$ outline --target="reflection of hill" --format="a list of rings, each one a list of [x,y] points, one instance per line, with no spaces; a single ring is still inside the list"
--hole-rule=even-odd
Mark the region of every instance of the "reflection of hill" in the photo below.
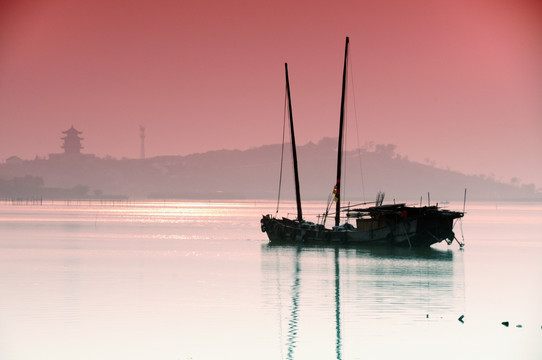
[[[53,197],[63,189],[76,189],[81,196],[101,196],[111,194],[142,198],[276,198],[278,187],[281,145],[270,145],[244,151],[232,150],[213,151],[185,156],[163,156],[143,160],[127,159],[102,159],[91,156],[56,157],[0,165],[0,196],[38,196]],[[469,199],[531,199],[536,197],[534,185],[524,186],[505,184],[480,176],[468,176],[455,172],[413,162],[394,153],[392,145],[376,147],[374,151],[347,152],[346,163],[349,170],[346,175],[344,186],[346,196],[356,200],[372,199],[379,190],[385,191],[388,199],[418,201],[430,191],[433,201],[461,199],[465,188],[469,190]],[[299,148],[300,175],[302,199],[326,200],[334,184],[335,150],[335,140],[324,139],[317,144],[310,143]],[[289,155],[285,155],[283,185],[283,198],[293,198],[293,185]],[[41,178],[44,183],[24,184],[23,180],[28,175]],[[359,155],[361,155],[363,182],[361,176]]]

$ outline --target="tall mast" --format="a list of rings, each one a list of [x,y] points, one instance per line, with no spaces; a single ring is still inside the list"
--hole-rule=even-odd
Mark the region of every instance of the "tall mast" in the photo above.
[[[347,65],[348,49],[349,39],[350,38],[346,37],[344,64],[343,73],[341,102],[340,119],[339,135],[338,146],[337,169],[337,181],[335,189],[336,211],[335,222],[335,226],[339,226],[340,222],[340,207],[341,189],[340,191],[341,183],[341,175],[343,140],[344,125],[345,103],[345,93],[346,81]]]
[[[293,164],[294,168],[295,188],[296,195],[297,213],[297,220],[302,222],[302,210],[301,205],[300,190],[298,170],[297,156],[295,138],[293,119],[290,91],[287,62],[285,64],[286,84],[288,100],[288,105],[290,124],[291,142],[292,146]]]

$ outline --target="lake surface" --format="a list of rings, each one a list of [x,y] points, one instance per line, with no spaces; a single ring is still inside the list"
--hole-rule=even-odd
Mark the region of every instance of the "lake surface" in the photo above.
[[[542,203],[469,203],[462,225],[466,246],[439,244],[429,249],[367,249],[303,248],[270,246],[258,223],[262,214],[274,213],[275,203],[259,201],[211,202],[147,202],[137,203],[55,202],[38,205],[0,204],[0,359],[401,359],[542,359]],[[307,203],[305,214],[323,212],[321,204]],[[281,208],[282,216],[296,208],[291,202]],[[463,204],[449,204],[450,209],[461,209]],[[459,222],[455,233],[461,238]]]

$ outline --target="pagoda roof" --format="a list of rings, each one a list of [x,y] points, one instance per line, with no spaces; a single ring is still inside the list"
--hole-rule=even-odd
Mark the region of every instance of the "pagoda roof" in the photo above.
[[[73,134],[71,133],[78,134],[82,134],[82,132],[77,130],[73,127],[73,124],[68,130],[64,131],[62,131],[62,133],[67,134]]]

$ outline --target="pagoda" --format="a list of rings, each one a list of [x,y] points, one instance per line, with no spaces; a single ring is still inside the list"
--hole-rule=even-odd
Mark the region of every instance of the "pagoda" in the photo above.
[[[68,130],[61,132],[67,136],[60,138],[64,141],[62,146],[60,147],[64,149],[64,154],[80,154],[82,149],[81,140],[84,140],[79,135],[83,133],[75,129],[72,125]]]

